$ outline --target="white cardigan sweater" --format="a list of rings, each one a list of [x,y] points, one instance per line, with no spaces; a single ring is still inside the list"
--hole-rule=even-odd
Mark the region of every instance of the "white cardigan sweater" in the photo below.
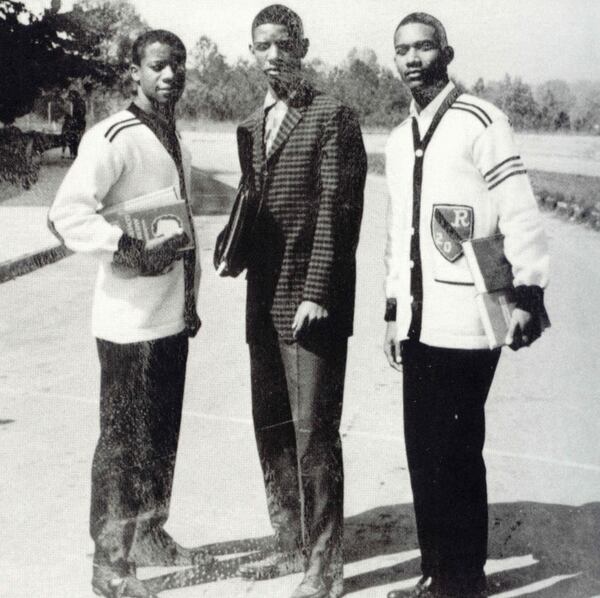
[[[92,332],[96,337],[118,343],[140,342],[165,337],[181,332],[184,328],[184,277],[182,260],[178,260],[172,270],[162,276],[123,278],[114,273],[111,265],[112,259],[122,233],[121,228],[110,224],[97,212],[99,208],[109,206],[171,186],[180,187],[176,165],[170,155],[151,130],[126,109],[95,125],[85,134],[81,142],[77,158],[63,180],[49,213],[49,219],[70,249],[95,255],[99,258],[99,269],[95,289],[92,317]],[[190,189],[191,161],[189,151],[182,146],[182,156],[186,181],[186,189]],[[197,255],[195,287],[197,291],[200,272],[199,260]]]
[[[488,236],[499,231],[505,235],[505,253],[513,268],[514,284],[547,286],[549,262],[546,239],[536,202],[507,118],[503,113],[491,104],[463,93],[443,117],[424,154],[420,226],[420,250],[423,279],[423,302],[421,342],[438,347],[470,349],[487,348],[488,344],[477,309],[473,281],[464,256],[456,256],[457,250],[436,224],[435,211],[441,210],[450,222],[472,238]],[[410,276],[411,272],[410,249],[412,229],[413,177],[414,153],[411,119],[416,117],[422,140],[441,102],[455,86],[450,84],[418,115],[413,104],[410,117],[392,132],[386,147],[386,173],[390,196],[388,213],[386,254],[386,298],[397,299],[396,319],[400,338],[406,338],[411,320]]]

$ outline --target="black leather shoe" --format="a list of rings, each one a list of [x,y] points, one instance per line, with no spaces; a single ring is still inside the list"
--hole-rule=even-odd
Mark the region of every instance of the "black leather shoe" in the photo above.
[[[323,578],[312,576],[305,576],[301,583],[296,589],[290,598],[328,598],[329,592]]]
[[[238,570],[238,575],[247,579],[261,580],[274,578],[297,573],[304,572],[304,563],[301,553],[295,552],[275,552],[260,560],[243,563]]]
[[[162,530],[148,534],[134,545],[130,552],[129,558],[139,567],[156,566],[207,566],[215,563],[215,558],[205,551],[186,548],[177,543],[167,532]]]
[[[92,589],[95,594],[107,598],[122,598],[126,597],[137,598],[157,598],[156,595],[149,591],[141,581],[135,577],[135,574],[132,569],[123,564],[119,565],[114,565],[94,564],[92,583]]]

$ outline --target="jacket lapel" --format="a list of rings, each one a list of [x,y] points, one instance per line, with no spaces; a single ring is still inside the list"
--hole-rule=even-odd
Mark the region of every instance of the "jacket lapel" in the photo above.
[[[278,152],[285,143],[294,129],[302,119],[308,107],[317,93],[306,80],[301,80],[298,84],[294,92],[289,96],[288,105],[288,109],[279,129],[276,137],[272,145],[271,150],[267,158],[268,161]]]
[[[287,139],[300,120],[302,119],[304,110],[301,108],[296,108],[290,105],[282,122],[268,154],[267,159],[268,161],[278,151]]]

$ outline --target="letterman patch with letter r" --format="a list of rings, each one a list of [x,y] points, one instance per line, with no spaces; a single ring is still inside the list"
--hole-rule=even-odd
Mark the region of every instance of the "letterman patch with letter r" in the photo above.
[[[474,215],[473,208],[470,206],[447,204],[435,204],[433,208],[431,223],[431,228],[433,240],[436,247],[443,257],[450,262],[456,261],[463,253],[461,242],[468,239],[472,238],[474,227]]]

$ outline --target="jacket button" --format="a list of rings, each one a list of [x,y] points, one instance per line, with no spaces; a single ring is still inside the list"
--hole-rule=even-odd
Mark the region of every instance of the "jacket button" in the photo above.
[[[424,154],[423,150],[420,148],[415,151],[415,156],[419,158],[421,158]]]
[[[410,260],[409,262],[409,266],[411,269],[414,268],[414,264],[415,265],[413,260]]]

